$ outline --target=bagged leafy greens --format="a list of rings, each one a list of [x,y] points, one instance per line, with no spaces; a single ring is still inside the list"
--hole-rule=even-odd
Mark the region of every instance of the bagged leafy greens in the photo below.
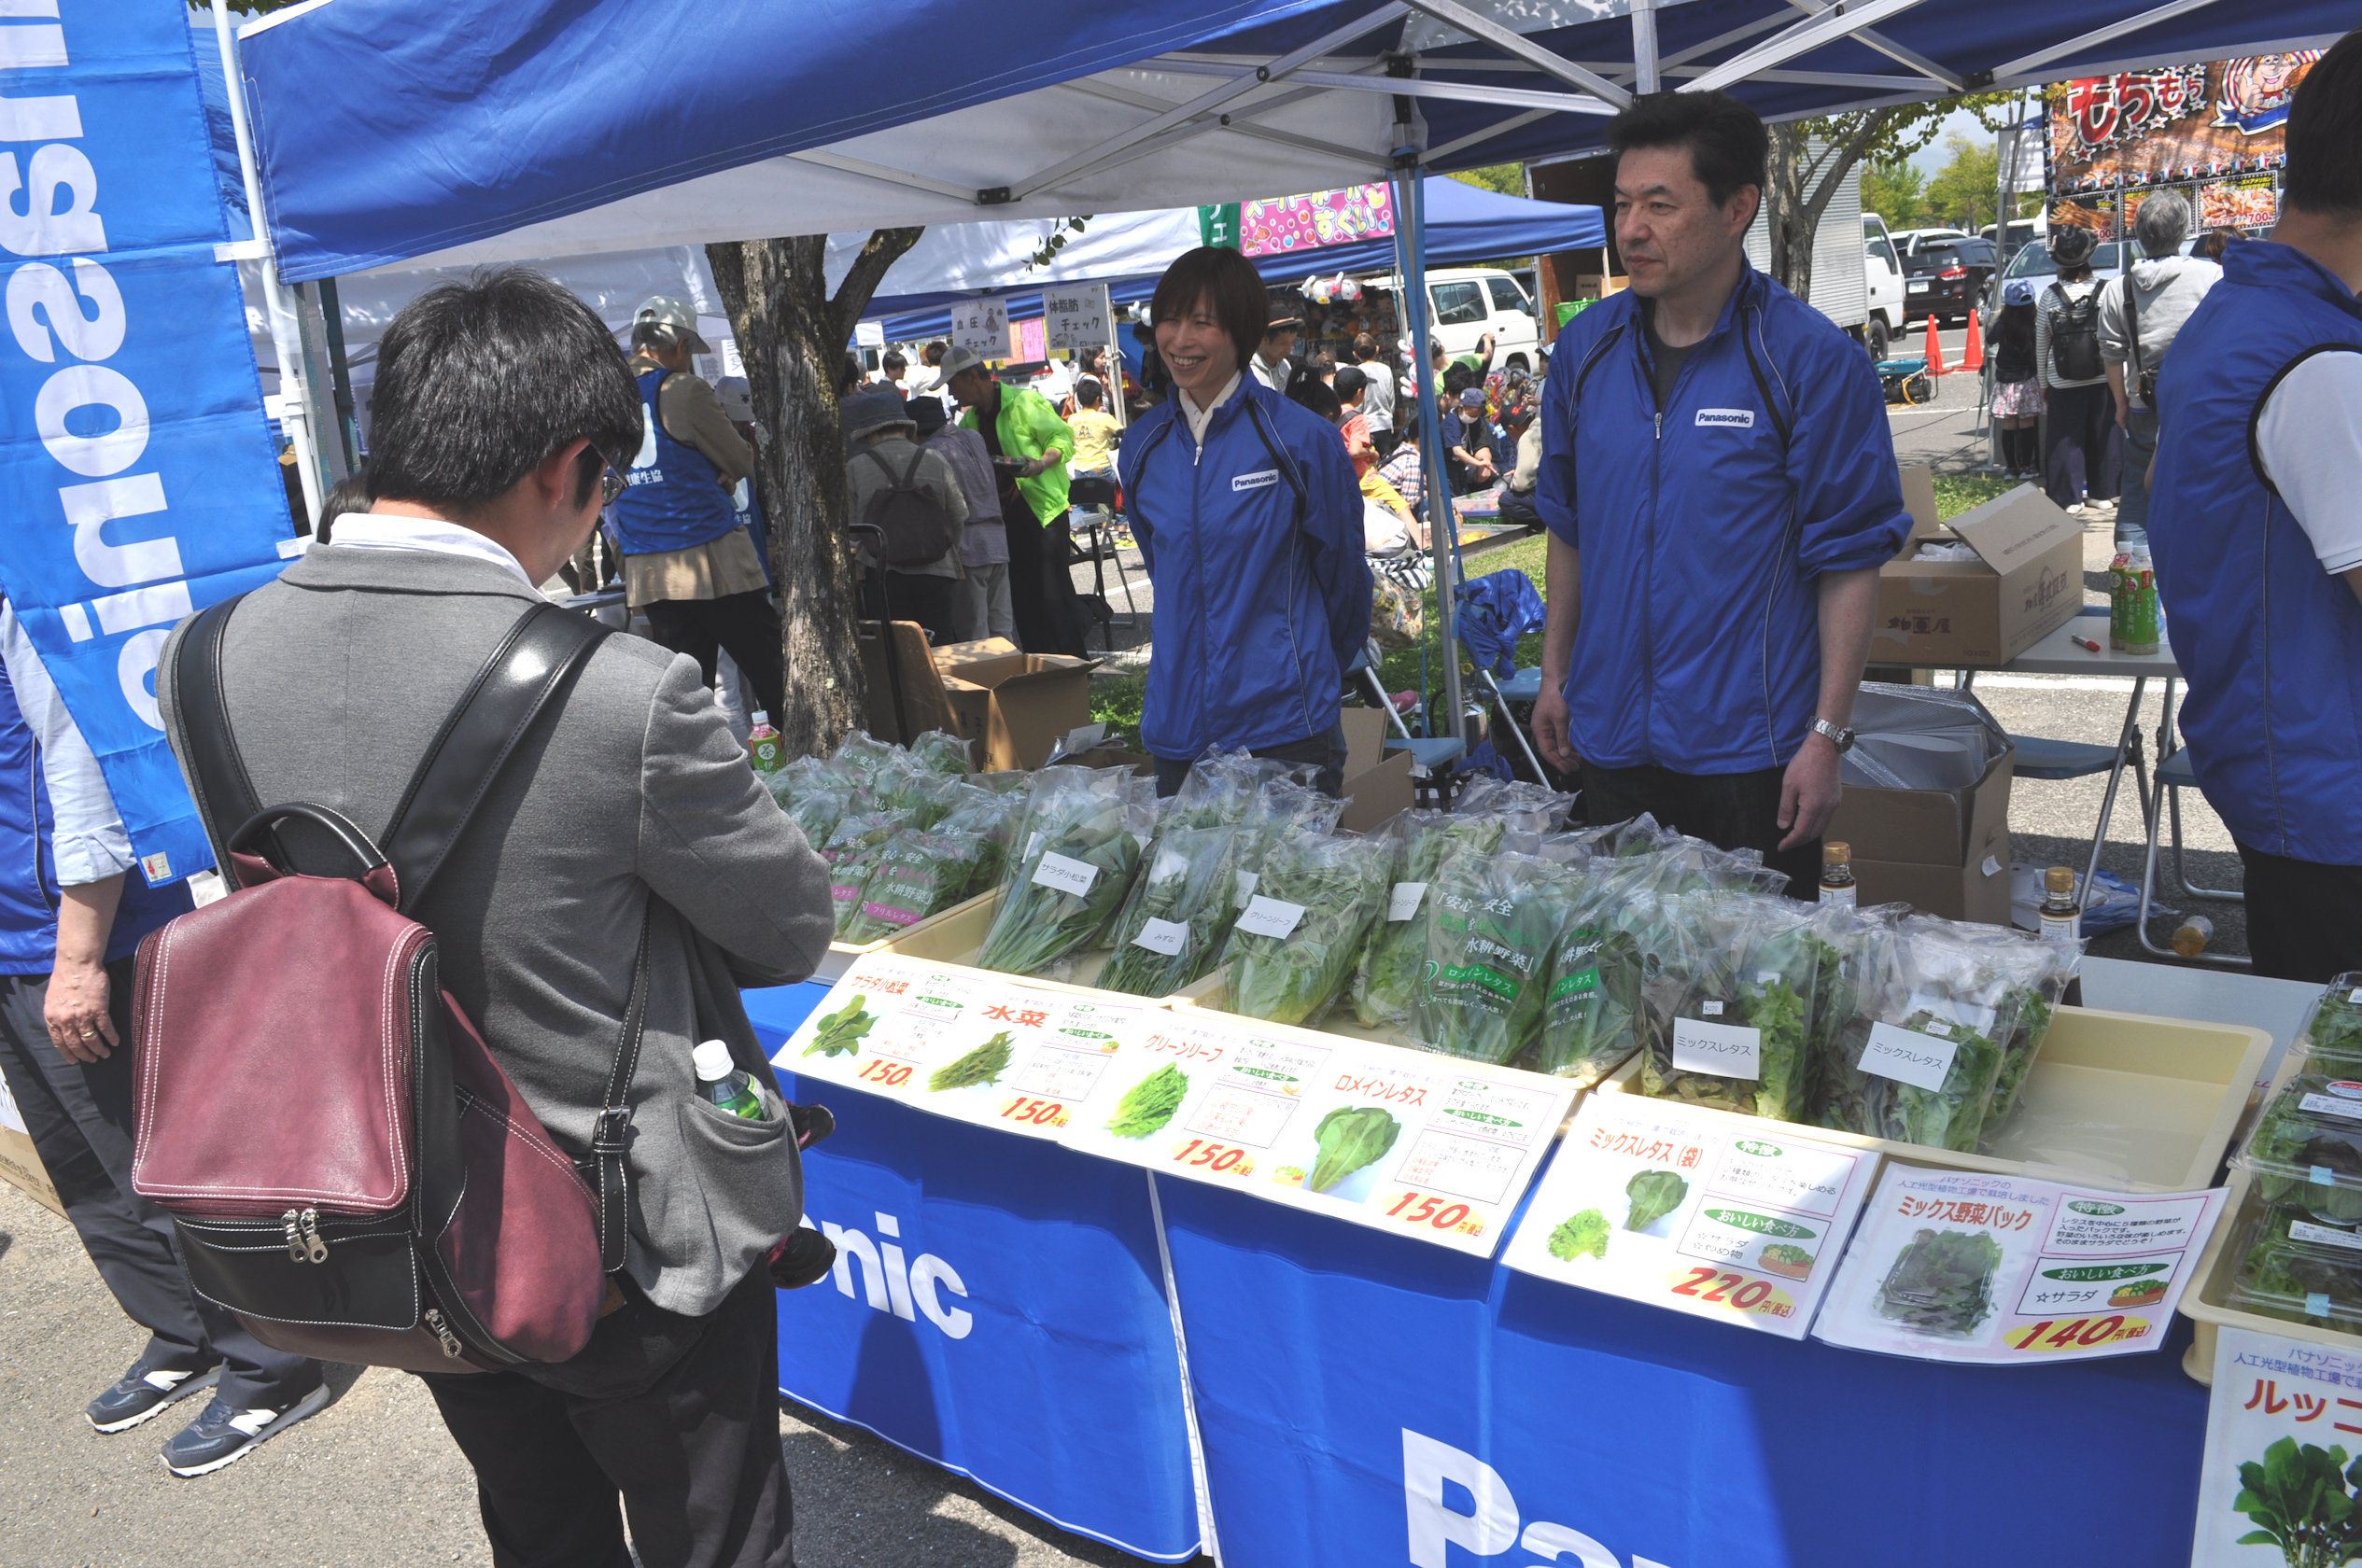
[[[1174,827],[1200,828],[1240,824],[1245,820],[1264,782],[1283,778],[1308,788],[1316,771],[1312,765],[1256,758],[1246,753],[1215,750],[1198,761],[1174,795],[1168,824]]]
[[[2349,1080],[2318,1071],[2309,1059],[2278,1093],[2258,1120],[2241,1160],[2255,1175],[2257,1192],[2264,1201],[2291,1208],[2316,1223],[2341,1226],[2362,1225],[2362,1091]]]
[[[1763,893],[1683,894],[1683,906],[1697,911],[1692,932],[1703,940],[1689,995],[1679,1004],[1667,1036],[1652,1039],[1641,1077],[1645,1093],[1790,1121],[1807,1120],[1812,1107],[1811,1025],[1822,981],[1837,965],[1837,953],[1817,934],[1814,906]],[[1728,1075],[1677,1067],[1686,1022],[1753,1029],[1753,1062],[1739,1052]]]
[[[879,768],[903,755],[901,747],[876,739],[864,731],[857,730],[846,735],[832,757],[832,761],[865,777],[873,777]]]
[[[1675,1062],[1692,1025],[1747,1029],[1740,989],[1740,963],[1751,933],[1748,928],[1750,912],[1734,899],[1705,888],[1664,900],[1667,917],[1647,958],[1657,967],[1654,981],[1644,980],[1644,995],[1663,995],[1663,1027],[1651,1031],[1638,1082],[1644,1094],[1748,1113],[1752,1111],[1757,1088],[1756,1080],[1678,1067]]]
[[[1592,859],[1577,872],[1576,890],[1566,927],[1551,950],[1540,1033],[1530,1061],[1536,1071],[1571,1078],[1587,1086],[1602,1080],[1631,1056],[1639,1043],[1635,1021],[1641,1005],[1638,991],[1641,968],[1633,938],[1614,928],[1613,917],[1637,877],[1633,862]]]
[[[2080,945],[2036,939],[2008,927],[1972,927],[1995,947],[2010,987],[2000,1010],[2009,1030],[2003,1042],[2003,1062],[1984,1121],[1984,1139],[1987,1142],[2014,1111],[2029,1071],[2040,1051],[2055,1011],[2082,957]]]
[[[1242,910],[1256,891],[1264,861],[1275,847],[1301,837],[1330,835],[1334,831],[1346,803],[1330,798],[1289,777],[1266,777],[1258,786],[1241,822],[1248,831],[1241,845],[1235,903]]]
[[[963,897],[983,851],[983,840],[973,833],[938,830],[901,832],[876,851],[876,862],[866,880],[856,915],[838,929],[839,939],[855,945],[883,939],[950,906]]]
[[[818,851],[824,845],[848,808],[850,796],[841,787],[813,788],[800,794],[787,807],[787,814],[803,833],[808,843]]]
[[[1370,927],[1384,913],[1396,847],[1394,836],[1299,836],[1283,838],[1270,848],[1248,908],[1234,921],[1223,957],[1230,967],[1227,1005],[1231,1012],[1286,1025],[1315,1020],[1347,984]]]
[[[1506,822],[1497,817],[1455,815],[1415,809],[1403,815],[1399,861],[1388,894],[1388,906],[1372,925],[1357,966],[1351,995],[1357,1022],[1367,1028],[1406,1028],[1411,1024],[1417,978],[1426,959],[1431,886],[1447,857],[1462,847],[1483,856],[1495,852],[1506,832]]]
[[[935,825],[962,797],[962,792],[969,788],[962,778],[916,767],[903,755],[878,769],[871,790],[879,808],[910,812],[914,825],[922,828]]]
[[[1100,988],[1142,996],[1167,996],[1195,982],[1212,969],[1221,950],[1221,933],[1234,915],[1233,894],[1237,850],[1244,830],[1233,824],[1199,828],[1166,828],[1151,845],[1146,868],[1140,873],[1112,930],[1113,951],[1096,982]]]
[[[1023,809],[1023,798],[1011,793],[995,792],[970,782],[962,785],[948,812],[935,825],[935,832],[974,834],[978,841],[978,852],[968,881],[959,896],[969,897],[996,886],[1001,880],[1017,821]]]
[[[1878,1314],[1933,1337],[1969,1337],[1993,1309],[1992,1282],[2004,1254],[1988,1232],[1921,1229],[1902,1248],[1879,1288],[1874,1305]]]
[[[1819,1066],[1823,1077],[1822,1124],[1876,1137],[1962,1152],[1975,1150],[2014,1019],[2002,1009],[2010,1001],[2009,962],[1995,962],[1991,947],[1947,921],[1914,915],[1893,927],[1874,919],[1862,922],[1848,959],[1853,998],[1852,1015],[1829,1034],[1832,1049]],[[1931,1077],[1942,1072],[1933,1088],[1892,1075],[1911,1061]]]
[[[2349,1077],[2362,1076],[2362,970],[2337,975],[2325,989],[2299,1033],[2315,1066],[2332,1074]]]
[[[1577,880],[1559,867],[1529,856],[1505,852],[1487,855],[1462,848],[1448,856],[1427,891],[1431,905],[1426,962],[1414,990],[1414,1026],[1418,1041],[1444,1054],[1505,1064],[1533,1044],[1540,1030],[1550,956],[1578,903]]]
[[[971,747],[969,743],[949,733],[937,730],[926,732],[919,736],[908,749],[908,755],[916,765],[927,771],[957,777],[965,777],[972,769]]]
[[[1011,858],[1014,874],[1005,887],[995,918],[977,961],[981,968],[1034,975],[1097,939],[1121,907],[1141,853],[1120,777],[1107,771],[1076,767],[1043,770],[1031,798],[1023,852]]]

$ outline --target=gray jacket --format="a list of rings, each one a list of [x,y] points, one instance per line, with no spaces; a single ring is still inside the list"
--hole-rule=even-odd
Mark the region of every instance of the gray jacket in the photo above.
[[[741,1059],[752,1042],[741,1020],[696,1016],[690,971],[723,969],[724,1010],[736,1011],[726,983],[783,984],[812,973],[832,936],[828,878],[822,862],[757,780],[690,659],[632,636],[612,636],[591,656],[537,740],[510,760],[416,913],[438,936],[442,982],[477,1024],[506,1071],[563,1149],[583,1153],[620,1033],[643,915],[653,909],[651,984],[641,1053],[631,1093],[631,1241],[626,1271],[657,1307],[687,1315],[707,1314],[800,1216],[801,1171],[779,1106],[761,1123],[731,1116],[697,1098],[690,1051],[701,1037],[738,1034]],[[238,607],[224,641],[224,693],[233,736],[261,801],[324,804],[380,835],[416,762],[499,638],[540,595],[496,564],[438,553],[317,546]],[[188,755],[171,676],[179,631],[159,663],[159,700],[176,755]]]
[[[2223,273],[2218,264],[2201,258],[2178,256],[2135,261],[2128,275],[2105,284],[2098,311],[2102,361],[2125,368],[2128,396],[2133,395],[2135,356],[2128,329],[2125,290],[2133,289],[2139,336],[2137,362],[2140,369],[2154,370],[2160,366],[2183,325]]]

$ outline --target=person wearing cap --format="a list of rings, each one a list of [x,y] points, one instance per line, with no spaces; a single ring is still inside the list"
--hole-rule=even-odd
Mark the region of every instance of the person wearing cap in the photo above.
[[[959,423],[980,436],[993,461],[1008,554],[1010,596],[1020,646],[1028,652],[1085,656],[1084,628],[1071,573],[1068,459],[1074,449],[1074,435],[1045,396],[1030,388],[1003,386],[976,351],[957,347],[945,357],[944,382],[963,410]]]
[[[1303,320],[1300,310],[1275,297],[1270,299],[1264,333],[1257,350],[1248,362],[1252,374],[1269,389],[1285,397],[1295,371],[1290,359]]]
[[[1157,602],[1140,738],[1155,761],[1159,794],[1176,792],[1198,759],[1217,749],[1315,764],[1317,786],[1334,796],[1342,787],[1345,748],[1338,712],[1345,668],[1367,640],[1373,584],[1364,553],[1363,503],[1340,430],[1307,408],[1282,396],[1246,369],[1263,342],[1265,290],[1251,263],[1234,249],[1207,246],[1183,253],[1162,274],[1149,308],[1158,347],[1173,379],[1174,398],[1140,417],[1118,454],[1124,495]]]
[[[2090,261],[2097,243],[2090,230],[2063,226],[2051,231],[2047,247],[2059,269],[2056,278],[2038,294],[2036,314],[2036,360],[2045,381],[2047,426],[2046,488],[2053,502],[2071,512],[2114,515],[2122,454],[2100,348],[2098,317],[2100,287]]]
[[[989,450],[978,432],[949,423],[941,399],[923,392],[907,401],[920,444],[940,456],[954,473],[968,510],[960,554],[963,574],[955,592],[954,619],[958,641],[999,637],[1014,643],[1018,635],[1010,593],[1006,533]]]
[[[2256,974],[2319,986],[2362,964],[2362,33],[2350,33],[2323,55],[2298,87],[2287,111],[2281,215],[2269,241],[2242,241],[2225,252],[2222,276],[2183,325],[2158,375],[2156,409],[2162,432],[2146,524],[2174,659],[2188,683],[2178,719],[2199,786],[2231,834],[2242,864],[2247,941]]]
[[[1442,438],[1447,450],[1448,472],[1455,494],[1469,494],[1483,490],[1498,479],[1493,433],[1486,416],[1484,391],[1473,386],[1459,391],[1456,399],[1447,401],[1441,410]]]
[[[2158,425],[2153,395],[2158,372],[2184,323],[2223,273],[2216,262],[2178,253],[2190,227],[2190,208],[2179,194],[2163,190],[2144,200],[2135,217],[2135,235],[2144,255],[2123,275],[2107,283],[2102,292],[2099,315],[2102,351],[2123,444],[2123,474],[2115,525],[2115,544],[2119,553],[2147,548],[2146,521],[2151,497],[2146,476],[2157,451]]]
[[[1641,814],[1730,850],[1757,849],[1800,898],[1816,896],[1822,832],[1839,804],[1841,760],[1870,646],[1881,566],[1896,555],[1909,529],[1883,394],[1873,362],[1827,317],[1750,266],[1744,243],[1768,177],[1770,135],[1752,107],[1727,92],[1681,91],[1641,95],[1605,128],[1613,155],[1615,239],[1632,285],[1574,315],[1559,332],[1541,401],[1542,454],[1535,504],[1549,529],[1541,690],[1532,720],[1540,757],[1580,780],[1591,821],[1609,824]]]
[[[727,649],[757,707],[774,716],[784,711],[781,623],[770,599],[768,579],[750,531],[740,518],[730,492],[753,470],[754,453],[729,419],[712,387],[689,369],[692,355],[711,352],[682,301],[659,296],[643,302],[633,317],[630,367],[641,395],[644,435],[612,509],[629,609],[645,613],[652,637],[661,645],[696,659],[710,685],[716,676],[719,650]]]
[[[946,459],[917,445],[917,423],[897,387],[882,382],[854,393],[840,403],[840,416],[849,455],[847,472],[855,540],[865,568],[879,567],[879,535],[868,531],[880,502],[898,486],[907,486],[939,509],[953,525],[963,526],[969,514],[962,487]],[[961,640],[956,612],[956,590],[962,574],[961,549],[955,541],[933,561],[883,567],[884,619],[917,622],[937,644]]]

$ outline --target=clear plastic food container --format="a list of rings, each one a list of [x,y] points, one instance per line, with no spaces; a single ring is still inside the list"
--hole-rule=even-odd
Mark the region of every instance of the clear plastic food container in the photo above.
[[[2252,1202],[2242,1210],[2236,1242],[2240,1260],[2224,1304],[2257,1314],[2362,1337],[2362,1231],[2317,1224],[2304,1211],[2283,1205]]]

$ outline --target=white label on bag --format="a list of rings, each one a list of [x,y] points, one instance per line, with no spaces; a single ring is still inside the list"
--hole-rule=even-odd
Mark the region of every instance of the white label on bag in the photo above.
[[[2362,1236],[2354,1232],[2300,1221],[2291,1221],[2288,1234],[2293,1240],[2333,1246],[2351,1251],[2362,1251]]]
[[[1044,853],[1031,880],[1036,884],[1078,897],[1087,895],[1098,877],[1100,868],[1090,863],[1051,853]]]
[[[194,906],[202,908],[227,896],[228,890],[225,881],[218,871],[209,869],[190,875],[187,881]]]
[[[1258,895],[1250,899],[1245,910],[1237,920],[1236,929],[1256,935],[1275,939],[1284,938],[1295,930],[1306,911],[1301,905]]]
[[[1704,1017],[1719,1017],[1722,1015],[1725,1005],[1720,1001],[1707,1001],[1702,1003],[1701,1013]]]
[[[1957,1042],[1884,1023],[1874,1023],[1866,1044],[1857,1065],[1861,1071],[1933,1092],[1941,1091],[1947,1077],[1958,1047]]]
[[[1258,873],[1244,871],[1235,872],[1235,907],[1244,909],[1255,893],[1259,878]]]
[[[1399,882],[1392,885],[1386,919],[1390,922],[1401,922],[1413,918],[1420,905],[1427,887],[1425,882]]]
[[[2362,1120],[2362,1101],[2334,1094],[2309,1093],[2301,1097],[2299,1103],[2302,1109],[2313,1113],[2328,1115],[2343,1119]]]
[[[1133,945],[1162,956],[1174,957],[1180,955],[1186,946],[1188,931],[1187,924],[1151,917],[1145,920],[1141,930],[1133,939]]]
[[[1749,1080],[1760,1080],[1761,1029],[1750,1027],[1702,1022],[1676,1016],[1673,1029],[1672,1064],[1675,1071]],[[1706,1007],[1719,1010],[1721,1003],[1708,1002]]]

